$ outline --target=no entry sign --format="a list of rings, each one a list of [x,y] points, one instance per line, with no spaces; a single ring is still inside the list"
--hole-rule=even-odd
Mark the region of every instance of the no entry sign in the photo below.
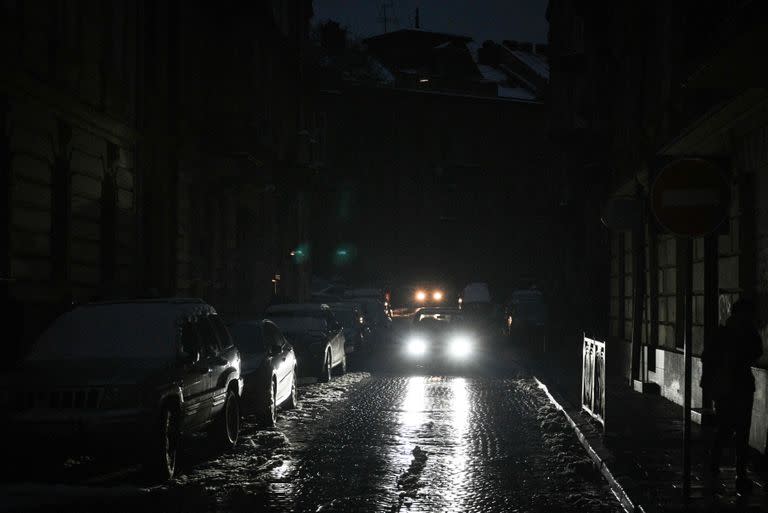
[[[651,186],[650,198],[651,208],[657,220],[663,227],[677,236],[690,237],[701,237],[714,232],[727,217],[730,200],[730,187],[718,165],[711,161],[698,158],[681,158],[666,165],[662,168]]]

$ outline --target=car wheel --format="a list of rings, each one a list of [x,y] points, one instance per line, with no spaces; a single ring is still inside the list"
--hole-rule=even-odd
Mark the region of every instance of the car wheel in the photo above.
[[[161,411],[157,431],[153,436],[144,465],[145,472],[153,482],[165,482],[173,478],[176,466],[180,435],[178,427],[178,411],[170,406],[164,406]]]
[[[340,364],[336,367],[336,371],[335,371],[337,375],[344,375],[347,371],[347,358],[345,353],[342,357],[342,360]]]
[[[239,436],[240,426],[240,406],[239,399],[234,389],[230,387],[227,391],[224,405],[221,412],[218,417],[214,422],[212,429],[210,433],[213,438],[214,444],[221,450],[227,450],[231,449],[235,446]]]
[[[327,382],[331,380],[332,374],[332,357],[330,351],[326,351],[325,358],[322,369],[319,379],[322,382]]]
[[[296,370],[293,370],[292,385],[290,395],[286,404],[287,409],[295,409],[298,405],[297,381],[298,377]]]
[[[272,380],[269,387],[260,416],[260,424],[264,427],[274,427],[276,423],[276,385]]]

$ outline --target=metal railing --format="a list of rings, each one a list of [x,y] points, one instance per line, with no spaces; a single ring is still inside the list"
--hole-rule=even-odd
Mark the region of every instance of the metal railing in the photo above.
[[[582,379],[582,387],[581,396],[582,408],[603,425],[605,427],[605,392],[606,380],[605,342],[594,340],[584,336],[583,344]]]

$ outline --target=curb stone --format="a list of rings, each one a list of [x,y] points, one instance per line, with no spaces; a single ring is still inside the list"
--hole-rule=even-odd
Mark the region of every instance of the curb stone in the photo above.
[[[595,464],[621,505],[625,512],[630,513],[645,513],[641,506],[636,506],[626,492],[624,488],[616,479],[607,465],[605,461],[592,446],[585,435],[567,412],[550,392],[546,385],[535,376],[533,377],[540,389],[542,389],[549,399],[555,406],[563,414],[590,458]]]

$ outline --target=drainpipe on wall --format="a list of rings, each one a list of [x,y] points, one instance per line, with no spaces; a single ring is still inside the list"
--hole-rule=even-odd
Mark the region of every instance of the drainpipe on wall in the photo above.
[[[640,371],[641,367],[643,317],[645,298],[646,267],[645,256],[645,229],[644,225],[645,215],[641,215],[642,222],[639,226],[635,226],[632,230],[633,272],[633,292],[632,349],[631,372],[632,380],[639,380],[644,381]],[[642,202],[642,187],[638,184],[636,190],[636,195]]]

